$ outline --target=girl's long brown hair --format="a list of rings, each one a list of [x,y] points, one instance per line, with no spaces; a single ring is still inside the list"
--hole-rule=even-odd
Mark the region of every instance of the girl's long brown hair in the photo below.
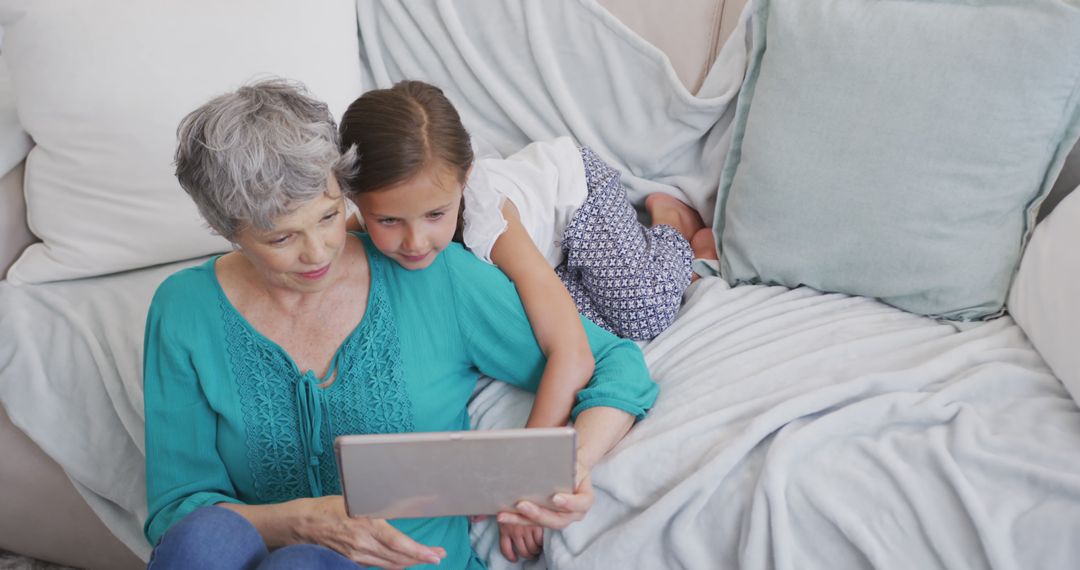
[[[474,159],[469,135],[462,123],[458,112],[439,88],[421,81],[407,80],[395,84],[392,88],[368,91],[350,105],[340,123],[341,144],[344,151],[355,145],[359,172],[350,182],[353,191],[363,193],[390,187],[410,179],[429,167],[445,165],[453,169],[462,184]]]

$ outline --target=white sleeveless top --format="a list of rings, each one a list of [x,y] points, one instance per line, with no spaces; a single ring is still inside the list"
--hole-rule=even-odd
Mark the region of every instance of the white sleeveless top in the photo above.
[[[519,212],[522,224],[538,249],[553,267],[561,263],[563,256],[561,243],[564,230],[588,195],[584,168],[579,148],[570,137],[561,137],[550,141],[533,143],[507,158],[480,158],[475,161],[464,191],[463,238],[466,246],[479,258],[491,264],[491,249],[498,238],[506,230],[507,224],[501,213],[503,200],[510,199]]]

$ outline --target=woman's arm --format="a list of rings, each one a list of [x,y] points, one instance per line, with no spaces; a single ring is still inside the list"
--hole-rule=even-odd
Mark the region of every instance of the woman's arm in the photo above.
[[[480,372],[531,391],[537,391],[544,368],[545,360],[525,313],[522,302],[513,285],[502,272],[459,247],[451,247],[443,252],[457,315],[458,331],[469,359]],[[631,341],[620,338],[579,316],[579,321],[584,328],[595,365],[594,371],[586,386],[577,393],[570,418],[575,421],[580,413],[595,407],[605,407],[620,410],[637,419],[643,418],[655,400],[659,389],[650,377],[640,348]]]
[[[184,294],[191,288],[174,275],[159,288],[149,309],[144,338],[143,384],[144,396],[146,475],[148,516],[143,529],[151,545],[156,544],[162,535],[179,520],[201,507],[226,502],[238,502],[233,484],[217,451],[217,419],[201,388],[193,361],[190,340],[201,336],[188,318],[190,305],[203,301]]]
[[[578,391],[586,385],[594,370],[594,360],[577,310],[568,292],[521,224],[517,209],[509,199],[503,205],[503,215],[507,222],[507,230],[496,240],[491,253],[492,260],[515,284],[538,343],[547,360],[534,403],[526,427],[550,427],[566,425]]]
[[[595,362],[594,373],[585,387],[578,392],[571,416],[578,431],[580,481],[574,495],[560,495],[561,505],[557,512],[544,510],[531,522],[510,513],[500,513],[500,523],[506,514],[514,524],[541,524],[561,527],[584,516],[592,501],[589,471],[622,438],[637,419],[642,419],[655,400],[659,389],[650,377],[640,348],[632,342],[616,336],[580,316]],[[536,390],[543,358],[531,329],[521,302],[512,286],[501,272],[464,251],[449,249],[444,251],[451,273],[452,284],[457,303],[460,332],[471,360],[482,373],[526,389]]]
[[[635,417],[621,410],[605,407],[594,407],[585,410],[578,415],[574,425],[578,432],[578,440],[575,490],[573,494],[560,493],[553,498],[557,506],[553,509],[548,509],[526,501],[516,505],[517,513],[500,513],[497,518],[500,531],[500,549],[506,558],[512,562],[517,562],[519,557],[536,558],[542,549],[543,539],[542,528],[560,529],[582,519],[591,507],[594,499],[591,484],[591,468],[612,448],[622,439],[633,425]]]
[[[618,409],[606,407],[594,407],[582,411],[575,420],[574,425],[578,433],[577,460],[577,482],[579,483],[606,454],[618,444],[634,425],[636,419],[628,413]]]
[[[540,526],[548,528],[561,529],[584,518],[594,499],[591,483],[591,470],[627,433],[635,421],[633,416],[621,410],[607,407],[593,407],[580,412],[574,424],[578,434],[576,484],[574,494],[559,493],[552,498],[557,508],[549,509],[524,500],[516,505],[517,513],[504,512],[498,514],[497,521],[505,525]]]
[[[382,567],[404,567],[425,564],[438,564],[447,555],[442,547],[426,547],[416,542],[384,520],[348,516],[342,495],[306,498],[271,505],[252,505],[223,503],[218,506],[232,510],[250,521],[271,549],[292,544],[316,544],[328,547],[361,564]]]

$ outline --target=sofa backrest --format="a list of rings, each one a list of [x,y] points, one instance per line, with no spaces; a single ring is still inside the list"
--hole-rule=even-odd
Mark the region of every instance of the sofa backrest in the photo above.
[[[677,76],[691,93],[697,93],[720,48],[734,29],[747,0],[683,0],[676,4],[642,0],[598,0],[598,2],[629,28],[667,55]],[[21,166],[8,173],[0,173],[0,266],[0,278],[6,273],[7,269],[25,246],[35,240],[26,225],[25,206],[20,190],[22,181]],[[1080,144],[1072,152],[1040,212],[1040,219],[1046,216],[1061,199],[1080,184]]]
[[[641,37],[661,50],[668,56],[677,75],[691,93],[696,93],[723,43],[732,32],[747,0],[681,0],[676,3],[657,2],[653,0],[597,0],[600,4]]]

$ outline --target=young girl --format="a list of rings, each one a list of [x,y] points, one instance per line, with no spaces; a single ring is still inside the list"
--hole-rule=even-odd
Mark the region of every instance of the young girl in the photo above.
[[[359,175],[352,185],[364,223],[377,248],[406,268],[425,269],[453,238],[461,239],[475,255],[499,267],[515,284],[547,362],[527,427],[565,426],[576,394],[592,375],[593,361],[578,312],[617,335],[637,340],[652,339],[673,321],[691,277],[691,236],[704,244],[703,254],[711,247],[711,235],[704,227],[693,209],[668,195],[651,195],[645,204],[656,226],[642,228],[620,182],[619,173],[600,160],[590,149],[577,147],[568,137],[532,144],[508,159],[475,159],[469,136],[456,110],[439,88],[417,81],[403,81],[388,89],[369,91],[352,103],[341,121],[342,149],[356,147]],[[542,529],[502,525],[501,551],[513,562],[517,555],[535,557],[542,543]],[[437,209],[403,216],[410,196],[418,199],[439,196]]]

